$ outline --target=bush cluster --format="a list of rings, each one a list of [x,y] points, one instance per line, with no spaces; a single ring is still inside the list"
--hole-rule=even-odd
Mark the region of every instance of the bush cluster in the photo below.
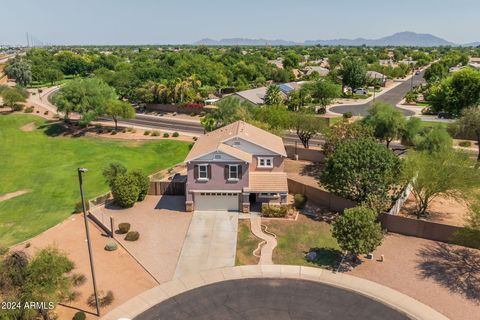
[[[118,226],[118,230],[120,234],[125,234],[129,232],[131,226],[130,223],[120,223]]]
[[[123,207],[131,207],[135,202],[144,200],[150,186],[150,181],[148,177],[138,170],[127,172],[127,169],[121,163],[111,163],[108,167],[103,170],[103,174],[107,181],[111,189],[113,197],[116,203]]]
[[[32,106],[28,107],[24,109],[24,113],[33,113],[34,109],[34,108],[35,107]]]
[[[288,206],[286,205],[272,205],[265,203],[261,205],[261,211],[263,216],[266,217],[270,217],[279,218],[286,217],[286,216],[288,212]]]
[[[172,137],[179,137],[179,133],[177,132],[173,132]]]
[[[73,320],[85,320],[86,318],[86,314],[84,312],[80,311],[78,313],[77,311],[72,319]]]
[[[127,241],[136,241],[138,240],[140,235],[139,232],[135,231],[131,231],[127,233],[124,239]]]
[[[462,141],[457,144],[461,147],[469,147],[471,146],[471,142],[469,141]]]
[[[295,208],[299,209],[303,209],[305,206],[307,201],[307,197],[305,195],[299,194],[295,194],[294,197],[294,202]]]
[[[116,242],[110,242],[106,244],[104,248],[107,251],[114,251],[118,249],[118,246]]]

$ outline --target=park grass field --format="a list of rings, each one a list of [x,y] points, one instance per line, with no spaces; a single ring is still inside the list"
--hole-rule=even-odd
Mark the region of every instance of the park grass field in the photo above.
[[[22,190],[29,190],[25,194],[0,202],[0,246],[9,246],[28,239],[57,224],[69,216],[80,199],[77,172],[77,167],[86,167],[89,171],[85,174],[84,185],[86,197],[89,199],[108,191],[108,187],[102,175],[102,169],[113,161],[120,162],[130,169],[140,169],[147,174],[169,167],[182,161],[188,152],[190,143],[170,140],[143,142],[127,141],[110,141],[105,139],[60,137],[53,137],[46,134],[46,128],[29,131],[20,130],[22,126],[34,122],[37,127],[45,125],[45,120],[31,115],[0,115],[0,197],[5,194]]]

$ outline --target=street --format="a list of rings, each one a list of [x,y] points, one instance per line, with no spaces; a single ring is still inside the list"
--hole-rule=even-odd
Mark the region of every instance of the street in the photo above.
[[[376,98],[375,101],[388,103],[395,106],[403,99],[407,92],[411,89],[412,85],[412,80],[410,79],[405,81],[396,87],[381,95]],[[353,115],[364,116],[368,114],[368,110],[371,106],[373,104],[373,100],[367,103],[356,105],[345,105],[337,106],[330,108],[330,111],[336,113],[343,114],[350,111]],[[423,74],[424,76],[424,70],[418,75],[413,75],[413,86],[424,83]],[[414,112],[405,109],[397,108],[399,110],[406,116],[410,116],[414,114]]]

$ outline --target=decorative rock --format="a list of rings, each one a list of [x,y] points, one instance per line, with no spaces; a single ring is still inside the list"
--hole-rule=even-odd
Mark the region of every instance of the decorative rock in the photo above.
[[[305,257],[307,261],[315,261],[317,258],[317,252],[313,251],[310,251]]]

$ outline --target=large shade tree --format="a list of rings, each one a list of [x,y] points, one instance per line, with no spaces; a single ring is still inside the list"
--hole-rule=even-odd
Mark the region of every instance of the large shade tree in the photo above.
[[[369,195],[373,194],[381,196],[387,195],[395,184],[396,180],[400,173],[400,160],[392,151],[380,145],[373,140],[366,138],[355,140],[351,139],[339,144],[333,153],[327,159],[324,169],[320,175],[320,182],[326,189],[340,196],[354,201],[361,202],[365,200]]]
[[[323,149],[324,153],[327,157],[334,153],[337,147],[342,143],[348,140],[357,139],[368,138],[373,137],[373,133],[370,127],[366,126],[361,122],[350,122],[346,120],[343,120],[336,123],[330,127],[325,129],[327,130],[324,133],[325,141],[323,145]]]
[[[351,59],[346,59],[342,61],[342,66],[340,70],[340,75],[342,79],[342,83],[344,87],[346,86],[351,88],[353,90],[360,87],[364,86],[367,81],[366,71],[367,72],[365,63],[358,59],[349,58]]]
[[[104,114],[108,102],[117,98],[114,89],[98,78],[88,78],[84,79],[76,79],[71,81],[61,88],[59,92],[55,95],[53,100],[59,111],[64,112],[66,118],[67,120],[70,112],[77,112],[81,117],[81,123],[87,124],[98,116]]]
[[[20,58],[16,58],[9,63],[5,69],[5,72],[8,77],[15,79],[17,84],[21,86],[27,86],[32,80],[32,76],[31,67],[29,63],[25,60]]]
[[[402,112],[391,105],[386,103],[377,102],[368,110],[368,114],[364,121],[373,128],[374,136],[381,141],[385,141],[388,149],[392,140],[400,139],[402,133],[405,127],[405,118]]]
[[[477,140],[479,154],[478,152],[477,159],[480,162],[480,107],[476,107],[471,107],[466,109],[462,111],[461,117],[456,121],[456,126],[461,133],[465,135],[473,137]]]
[[[438,112],[443,111],[451,113],[452,115],[456,117],[460,115],[463,109],[480,104],[480,71],[473,70],[469,68],[465,68],[444,79],[437,85],[433,86],[430,92],[430,98],[433,110]]]
[[[113,119],[115,126],[115,130],[119,129],[118,128],[118,119],[131,119],[135,117],[135,110],[130,103],[121,100],[111,99],[106,102],[105,114],[109,116]]]
[[[441,196],[459,199],[463,199],[472,191],[480,186],[480,170],[474,167],[475,161],[471,160],[467,154],[449,149],[443,149],[437,152],[414,152],[409,155],[403,164],[402,174],[405,181],[410,183],[412,187],[412,193],[414,196],[416,204],[416,214],[419,219],[426,215],[429,206],[434,199]]]

